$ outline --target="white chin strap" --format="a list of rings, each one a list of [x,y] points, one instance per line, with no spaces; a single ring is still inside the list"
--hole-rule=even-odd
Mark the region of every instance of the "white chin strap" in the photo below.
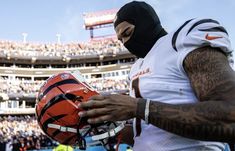
[[[97,135],[95,135],[91,137],[93,141],[94,140],[99,140],[115,136],[117,134],[125,127],[125,123],[123,121],[122,123],[113,129],[112,129],[107,132]]]
[[[56,124],[48,124],[48,126],[49,128],[58,129],[62,132],[68,132],[77,133],[77,130],[73,128],[61,126]]]
[[[118,133],[125,127],[125,123],[123,121],[121,124],[114,128],[109,130],[109,131],[104,133],[92,136],[91,137],[92,140],[94,141],[101,140],[107,138],[112,137],[116,135]],[[60,130],[62,132],[68,132],[77,133],[77,129],[68,127],[61,126],[57,124],[48,124],[48,127],[51,128]]]

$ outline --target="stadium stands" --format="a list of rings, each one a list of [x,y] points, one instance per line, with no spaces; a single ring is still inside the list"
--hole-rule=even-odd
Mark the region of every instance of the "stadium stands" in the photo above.
[[[43,149],[45,150],[56,147],[58,143],[45,136],[40,129],[34,116],[34,107],[37,93],[40,87],[50,75],[65,71],[80,70],[88,83],[101,93],[127,93],[128,89],[128,80],[127,76],[131,65],[134,62],[135,58],[127,52],[117,39],[109,38],[108,39],[98,40],[93,40],[87,43],[51,44],[44,44],[26,43],[7,41],[0,41],[0,86],[0,151],[11,150],[15,151],[21,149],[22,150],[26,149],[28,150]],[[100,149],[101,150],[106,150],[98,146],[92,150]],[[126,145],[121,146],[125,151]],[[61,65],[56,66],[57,62]],[[55,60],[53,63],[50,59]],[[72,62],[80,62],[78,64]],[[69,59],[67,61],[63,59]]]
[[[126,50],[116,38],[112,38],[110,39],[98,40],[85,43],[78,43],[58,44],[59,43],[50,44],[27,43],[8,41],[0,41],[0,56],[8,58],[15,57],[19,58],[24,57],[65,57],[80,56],[99,55],[112,54],[116,55],[118,53],[122,51],[126,51]]]
[[[93,34],[93,29],[102,28],[106,26],[111,26],[117,10],[109,10],[100,12],[88,13],[83,14],[84,20],[84,25],[86,30],[90,30],[90,41],[86,42],[73,42],[64,44],[60,42],[54,43],[46,43],[20,42],[5,40],[0,40],[0,125],[0,151],[9,151],[42,150],[49,151],[48,149],[54,148],[59,145],[42,133],[38,125],[34,115],[35,110],[34,110],[37,94],[40,87],[45,81],[49,77],[54,74],[66,71],[79,70],[90,85],[94,87],[98,91],[103,94],[110,93],[127,93],[129,88],[128,85],[128,76],[131,65],[136,59],[132,54],[130,54],[117,38],[113,36],[99,36],[95,37]],[[106,150],[101,146],[92,147],[87,149],[90,151]],[[120,145],[121,151],[126,150],[127,145],[124,144]],[[76,147],[75,151],[79,151]]]
[[[14,151],[18,151],[21,149],[27,148],[27,150],[41,149],[46,148],[53,148],[51,147],[58,145],[53,141],[44,135],[42,133],[38,126],[37,122],[34,116],[27,116],[29,115],[21,116],[12,116],[8,115],[10,116],[1,116],[0,119],[0,150],[3,151],[8,149],[8,150],[12,149]]]

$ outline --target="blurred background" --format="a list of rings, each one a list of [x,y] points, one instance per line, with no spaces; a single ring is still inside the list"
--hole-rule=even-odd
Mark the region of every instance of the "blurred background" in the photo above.
[[[136,58],[128,52],[116,38],[113,26],[113,20],[118,9],[122,6],[131,1],[127,0],[88,0],[84,1],[72,0],[43,0],[37,1],[23,0],[19,1],[15,0],[9,0],[5,1],[0,1],[0,18],[1,22],[0,31],[0,151],[50,150],[59,150],[63,151],[78,150],[76,146],[71,148],[67,146],[60,146],[57,148],[59,144],[43,134],[38,125],[34,115],[35,113],[34,109],[36,101],[36,96],[40,87],[47,78],[54,74],[65,71],[80,70],[87,82],[101,93],[117,93],[128,94],[129,85],[128,82],[128,76],[131,65],[135,62]],[[198,17],[207,18],[212,18],[218,21],[227,29],[234,49],[235,37],[235,32],[233,15],[235,14],[235,1],[231,0],[178,0],[177,2],[172,0],[144,0],[148,3],[153,6],[162,22],[163,27],[169,32],[177,28],[187,20]],[[86,150],[106,150],[101,146],[93,146]],[[129,146],[122,144],[119,150],[132,150]]]

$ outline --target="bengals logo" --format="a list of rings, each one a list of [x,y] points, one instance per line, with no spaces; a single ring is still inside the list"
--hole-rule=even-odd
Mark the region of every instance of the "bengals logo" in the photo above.
[[[68,79],[70,75],[66,73],[64,74],[63,74],[59,77],[61,77],[61,79],[65,80],[63,79]]]

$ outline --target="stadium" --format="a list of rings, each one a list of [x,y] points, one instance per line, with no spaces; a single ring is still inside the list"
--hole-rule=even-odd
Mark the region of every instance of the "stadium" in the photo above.
[[[55,142],[42,133],[35,118],[35,110],[36,96],[41,85],[52,75],[66,71],[79,70],[90,85],[95,89],[101,93],[121,93],[126,94],[128,91],[128,83],[127,78],[131,64],[135,61],[135,57],[129,53],[115,36],[107,36],[100,35],[97,37],[91,34],[90,40],[82,43],[72,43],[62,44],[59,40],[57,43],[49,44],[39,44],[28,42],[0,41],[0,47],[1,51],[0,58],[1,58],[0,77],[1,88],[0,93],[0,108],[1,120],[0,124],[1,132],[1,151],[2,151],[5,146],[12,144],[12,151],[28,149],[29,150],[52,149],[59,145]],[[100,28],[104,28],[112,24],[115,14],[115,10],[109,10],[105,11],[92,13],[87,13],[84,17],[84,24],[87,30],[92,30]]]
[[[78,146],[65,146],[48,137],[41,129],[35,116],[35,106],[37,102],[37,97],[40,88],[48,78],[59,73],[65,72],[80,71],[83,77],[87,82],[92,87],[101,94],[122,94],[129,95],[129,81],[128,77],[131,68],[137,59],[134,55],[130,53],[118,39],[113,30],[113,22],[118,9],[109,9],[96,11],[87,11],[83,14],[79,14],[83,20],[83,29],[89,36],[85,41],[81,42],[73,41],[63,42],[61,34],[56,34],[56,41],[51,43],[43,42],[32,42],[28,36],[31,33],[22,33],[23,39],[18,41],[0,37],[0,151],[32,151],[36,150],[43,151],[80,151]],[[102,144],[88,145],[86,150],[91,151],[103,151],[107,150]],[[119,144],[119,151],[130,151],[132,147],[125,144]],[[113,34],[106,34],[105,32],[95,33],[100,30],[109,32],[111,27]],[[115,150],[117,145],[114,143],[110,150]]]

